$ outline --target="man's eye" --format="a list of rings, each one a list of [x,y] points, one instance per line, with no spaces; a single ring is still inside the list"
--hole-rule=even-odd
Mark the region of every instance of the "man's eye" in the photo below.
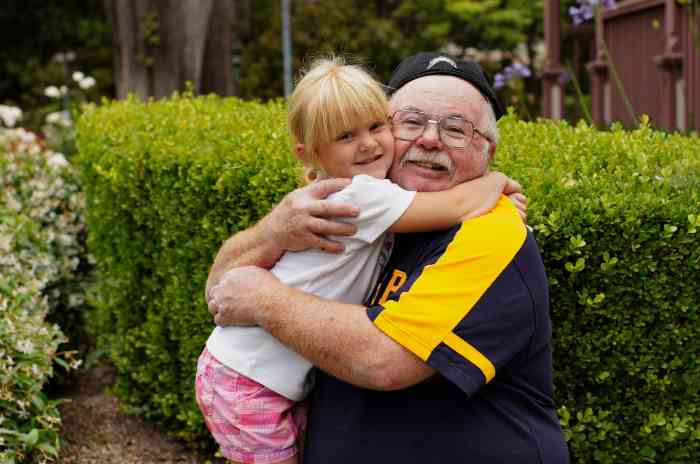
[[[461,123],[457,121],[451,121],[447,120],[443,122],[442,128],[451,135],[460,136],[464,136],[467,132],[465,124]]]
[[[451,135],[457,135],[461,136],[465,135],[465,130],[463,127],[455,126],[445,126],[444,129],[446,131]]]
[[[410,117],[403,120],[402,123],[411,126],[421,126],[424,124],[423,121],[418,118]]]

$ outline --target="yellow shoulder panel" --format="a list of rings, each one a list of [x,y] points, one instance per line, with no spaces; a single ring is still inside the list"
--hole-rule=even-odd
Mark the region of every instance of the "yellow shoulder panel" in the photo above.
[[[387,301],[383,310],[374,321],[377,327],[423,360],[427,360],[434,348],[443,342],[479,367],[483,367],[492,378],[488,360],[472,347],[457,342],[451,335],[454,328],[469,312],[519,251],[526,238],[526,230],[514,206],[506,197],[502,197],[494,210],[486,215],[464,222],[442,256],[433,264],[425,267],[410,289],[401,294],[398,301]]]

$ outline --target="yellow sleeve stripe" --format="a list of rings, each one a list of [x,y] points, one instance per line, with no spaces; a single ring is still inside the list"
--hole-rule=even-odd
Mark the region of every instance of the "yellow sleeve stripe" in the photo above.
[[[485,378],[485,383],[487,383],[494,378],[496,371],[495,367],[488,358],[487,358],[473,346],[458,336],[451,332],[445,338],[444,343],[467,360],[476,366],[481,371]]]
[[[403,330],[401,326],[392,322],[391,318],[383,317],[381,312],[374,322],[375,326],[388,335],[395,341],[419,357],[422,360],[426,362],[434,347],[421,342],[421,339],[411,334],[409,331]]]
[[[377,327],[424,361],[428,359],[435,348],[449,337],[459,322],[463,320],[517,253],[526,239],[526,230],[515,208],[507,198],[503,197],[492,212],[463,224],[443,254],[434,264],[426,266],[408,291],[403,292],[397,301],[389,300],[374,321]],[[486,364],[480,361],[476,364],[489,372]],[[459,353],[466,344],[454,350]]]

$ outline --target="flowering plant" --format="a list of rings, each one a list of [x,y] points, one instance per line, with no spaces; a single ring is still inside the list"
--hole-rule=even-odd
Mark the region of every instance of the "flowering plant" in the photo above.
[[[532,119],[528,105],[528,97],[525,86],[524,80],[531,77],[532,73],[529,67],[518,62],[514,62],[507,66],[500,72],[494,75],[494,88],[500,91],[502,95],[507,94],[504,101],[508,101],[512,105],[518,108],[521,113],[529,119]]]
[[[90,104],[98,98],[96,94],[96,79],[80,71],[74,71],[68,85],[49,85],[44,90],[44,96],[50,100],[48,107],[49,111],[44,118],[45,123],[41,129],[46,135],[47,140],[51,148],[62,152],[68,156],[75,152],[75,134],[74,121],[84,110],[85,106]]]
[[[0,273],[3,277],[0,283],[0,462],[51,462],[57,457],[59,425],[58,401],[49,399],[42,392],[43,386],[54,373],[54,361],[69,371],[80,365],[73,352],[58,352],[60,345],[67,341],[59,326],[46,321],[51,312],[71,310],[60,303],[64,299],[78,303],[83,299],[80,285],[75,285],[81,263],[88,259],[81,237],[84,233],[82,214],[83,199],[78,187],[76,175],[63,155],[46,149],[37,135],[23,129],[4,129],[0,128]],[[66,316],[55,314],[55,320]]]
[[[593,19],[595,15],[595,9],[599,6],[606,8],[616,8],[616,0],[577,0],[577,6],[571,6],[569,9],[569,14],[571,17],[574,25],[579,25],[586,21]]]

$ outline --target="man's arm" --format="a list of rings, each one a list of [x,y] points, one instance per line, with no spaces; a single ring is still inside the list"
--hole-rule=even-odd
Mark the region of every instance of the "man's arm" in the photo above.
[[[379,390],[395,390],[413,385],[433,375],[435,371],[420,359],[377,329],[367,316],[365,307],[326,300],[284,285],[269,272],[256,267],[240,267],[226,274],[221,285],[212,288],[213,303],[224,310],[214,318],[219,325],[259,325],[285,344],[305,357],[319,368],[345,381],[361,387]]]
[[[211,288],[218,283],[222,275],[232,268],[249,265],[271,268],[286,250],[296,251],[311,248],[318,248],[331,253],[343,252],[343,245],[325,237],[329,235],[353,235],[356,231],[355,226],[347,223],[334,221],[328,218],[354,216],[358,214],[357,208],[351,205],[324,200],[327,196],[344,188],[350,183],[350,179],[331,179],[318,182],[291,192],[264,218],[256,225],[229,238],[218,252],[207,279],[205,295],[209,302]]]

